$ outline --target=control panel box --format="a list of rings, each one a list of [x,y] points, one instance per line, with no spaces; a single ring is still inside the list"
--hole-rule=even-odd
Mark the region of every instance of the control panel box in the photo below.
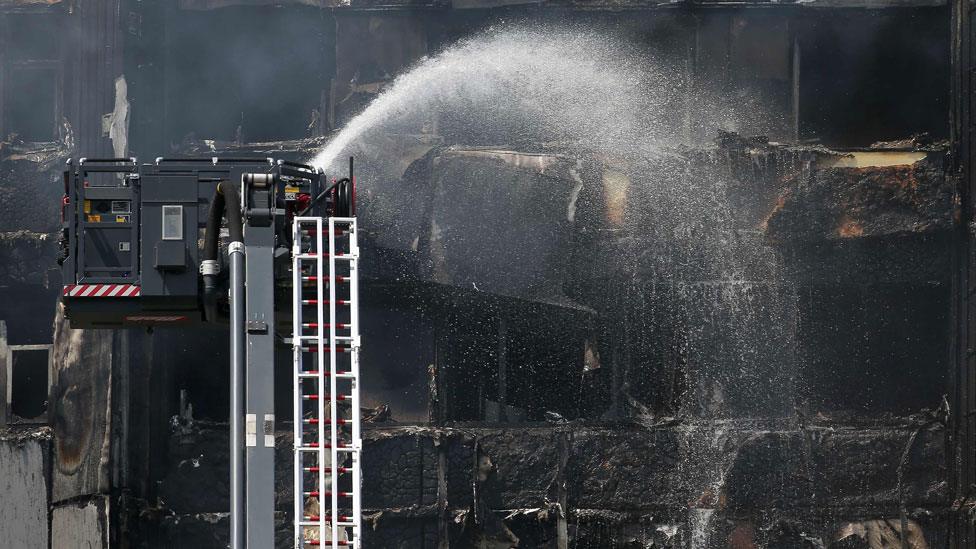
[[[242,198],[251,211],[266,213],[269,223],[279,218],[281,223],[320,192],[323,179],[321,173],[307,166],[268,159],[162,159],[150,164],[138,164],[134,159],[70,160],[64,174],[65,194],[62,203],[61,259],[63,280],[63,305],[72,327],[118,327],[148,325],[187,325],[203,320],[203,310],[200,265],[208,213],[220,182],[243,190],[245,173],[265,183],[257,192],[247,191]]]

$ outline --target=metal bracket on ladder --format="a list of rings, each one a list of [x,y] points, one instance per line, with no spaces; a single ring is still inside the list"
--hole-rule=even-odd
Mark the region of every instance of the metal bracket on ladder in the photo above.
[[[362,519],[361,514],[361,450],[359,380],[358,250],[356,218],[294,218],[292,259],[293,277],[294,449],[294,548],[311,546],[361,548]]]

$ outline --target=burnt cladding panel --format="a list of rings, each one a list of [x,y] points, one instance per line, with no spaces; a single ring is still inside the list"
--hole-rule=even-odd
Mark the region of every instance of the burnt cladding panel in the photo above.
[[[143,251],[141,260],[142,294],[145,298],[162,297],[170,298],[179,297],[190,298],[195,302],[198,291],[198,275],[199,254],[197,242],[199,212],[198,181],[196,175],[178,174],[149,174],[143,176],[142,189],[142,243]]]

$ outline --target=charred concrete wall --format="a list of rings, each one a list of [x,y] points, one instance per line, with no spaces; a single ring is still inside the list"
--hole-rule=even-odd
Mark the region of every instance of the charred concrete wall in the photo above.
[[[971,71],[974,63],[973,48],[976,29],[973,25],[972,11],[960,2],[951,2],[952,24],[951,41],[952,49],[951,110],[953,153],[950,169],[959,182],[959,223],[954,236],[954,293],[953,372],[951,378],[953,393],[952,405],[958,410],[970,410],[976,396],[972,383],[976,376],[976,358],[971,351],[973,338],[972,323],[974,304],[971,298],[973,285],[972,276],[975,258],[972,226],[976,172],[976,143],[972,138],[971,129],[974,125],[972,83],[965,75]],[[976,416],[968,414],[955,414],[951,423],[951,461],[956,465],[950,472],[949,480],[953,493],[951,532],[954,540],[961,546],[976,544],[976,523],[972,519],[972,511],[976,506],[972,487],[976,478]]]
[[[886,531],[886,543],[898,543],[902,527],[915,546],[936,547],[946,544],[945,432],[939,423],[922,418],[844,427],[829,423],[787,429],[770,423],[690,422],[685,424],[541,425],[530,427],[379,427],[368,430],[365,466],[375,473],[365,476],[369,522],[366,543],[372,547],[437,547],[449,542],[452,546],[601,547],[657,546],[662,547],[822,547],[871,546],[865,531]],[[161,480],[161,507],[142,508],[139,524],[162,547],[203,547],[226,542],[226,427],[202,422],[171,436],[171,466]],[[278,546],[289,547],[290,436],[281,434],[278,441],[281,467],[278,474],[281,527]],[[717,482],[702,477],[696,465],[705,459],[720,459],[724,476]],[[195,487],[202,483],[209,487],[205,494]]]
[[[0,508],[0,535],[7,547],[48,548],[49,544],[50,458],[51,431],[46,428],[0,428],[0,476],[5,502]]]

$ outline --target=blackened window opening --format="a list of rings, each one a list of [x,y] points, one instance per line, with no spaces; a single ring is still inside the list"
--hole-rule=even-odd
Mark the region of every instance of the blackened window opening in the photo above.
[[[244,7],[201,12],[171,9],[167,21],[165,99],[168,140],[175,145],[187,138],[250,142],[303,138],[317,133],[320,129],[331,76],[334,72],[333,26],[328,23],[329,13],[319,9]]]
[[[62,18],[57,14],[9,14],[0,18],[0,58],[2,62],[0,78],[0,139],[14,134],[20,141],[51,141],[57,136],[61,101],[61,52]]]
[[[37,419],[47,411],[49,386],[48,373],[48,350],[12,350],[12,384],[11,391],[12,397],[11,410],[14,415],[24,419]]]
[[[934,140],[948,137],[948,99],[949,55],[946,27],[948,16],[943,8],[926,8],[859,12],[842,17],[830,16],[798,20],[801,62],[799,103],[800,137],[839,147],[864,147],[876,142],[907,138],[915,134],[926,133]]]

